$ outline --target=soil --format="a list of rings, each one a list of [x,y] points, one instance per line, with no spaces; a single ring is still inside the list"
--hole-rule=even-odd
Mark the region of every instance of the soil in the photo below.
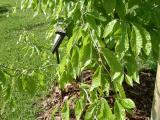
[[[126,92],[126,96],[134,101],[136,105],[136,107],[134,110],[132,115],[127,113],[127,115],[126,120],[149,120],[152,103],[153,94],[154,90],[155,77],[156,75],[154,71],[148,70],[144,70],[140,71],[140,84],[136,84],[136,82],[133,87],[127,86],[129,85],[124,84],[124,88]],[[50,89],[49,95],[48,95],[40,101],[40,112],[36,115],[38,120],[51,120],[54,109],[57,108],[57,111],[54,116],[55,120],[60,120],[62,119],[59,111],[61,110],[62,106],[67,99],[72,97],[74,96],[78,98],[80,95],[79,82],[73,82],[73,83],[66,85],[65,89],[63,91],[58,88],[59,87],[54,87]],[[92,78],[93,72],[89,70],[87,70],[82,73],[84,81],[83,82],[87,84],[91,84],[91,80]],[[70,120],[76,120],[75,118],[74,111],[74,103],[71,102],[70,107],[71,112],[70,116],[71,116]],[[111,95],[107,98],[111,104],[112,106],[114,101]],[[82,120],[83,120],[83,114],[82,116]]]
[[[150,70],[142,70],[140,73],[140,84],[136,84],[132,87],[130,87],[126,85],[125,85],[124,89],[125,88],[126,93],[127,97],[131,98],[135,103],[136,105],[135,112],[132,116],[128,116],[131,118],[128,120],[149,120],[151,112],[152,102],[154,91],[154,86],[156,78],[156,73],[154,71]]]

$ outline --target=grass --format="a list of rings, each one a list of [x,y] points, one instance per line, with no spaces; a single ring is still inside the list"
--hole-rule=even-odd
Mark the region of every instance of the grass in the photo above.
[[[13,61],[15,57],[13,56],[16,51],[15,46],[16,48],[16,43],[19,38],[20,34],[22,34],[24,30],[34,33],[39,40],[42,41],[45,39],[45,33],[47,29],[48,25],[46,20],[44,16],[38,16],[34,18],[33,15],[33,11],[28,11],[30,10],[25,11],[21,11],[20,8],[17,8],[17,12],[15,13],[10,13],[9,17],[4,16],[0,18],[0,29],[1,27],[0,34],[1,34],[0,37],[0,57],[1,55],[0,60],[1,62],[4,61],[8,63],[9,62],[13,63]],[[16,5],[13,1],[17,1],[16,0],[12,0],[12,2],[8,1],[9,0],[0,0],[0,5],[3,6],[7,5],[11,7],[15,7],[13,6]],[[10,51],[10,55],[7,54],[9,54],[8,51]],[[4,2],[6,1],[6,3]],[[14,54],[11,54],[12,53]]]
[[[24,11],[20,10],[20,0],[0,0],[0,64],[8,64],[6,65],[14,64],[18,64],[17,57],[16,58],[19,49],[18,49],[16,44],[18,40],[20,35],[25,31],[30,32],[35,34],[36,39],[38,39],[39,43],[39,44],[43,44],[47,41],[45,41],[46,32],[49,26],[48,22],[43,15],[40,15],[36,17],[33,17],[34,12],[30,10],[28,10]],[[39,99],[39,96],[42,96],[46,94],[45,92],[41,92],[41,93],[34,96],[31,96],[27,94],[23,93],[19,93],[17,92],[14,97],[15,101],[13,101],[12,105],[12,109],[9,108],[5,109],[4,114],[0,115],[0,119],[9,120],[34,120],[35,118],[35,114],[37,110],[36,106],[32,105]],[[15,10],[15,6],[17,6],[15,14],[11,11]],[[6,105],[9,106],[11,105]]]

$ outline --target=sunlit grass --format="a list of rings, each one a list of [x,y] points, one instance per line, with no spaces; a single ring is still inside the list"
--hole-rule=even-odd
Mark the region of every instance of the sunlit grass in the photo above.
[[[36,39],[38,40],[40,45],[45,43],[46,41],[46,37],[45,39],[47,28],[48,30],[48,22],[43,15],[38,15],[40,16],[33,17],[34,12],[30,10],[23,10],[23,12],[20,8],[20,0],[0,0],[0,8],[4,8],[1,10],[4,12],[0,12],[0,64],[12,65],[13,64],[18,66],[19,62],[19,59],[23,62],[23,59],[19,58],[16,57],[20,54],[17,44],[16,44],[18,40],[20,35],[25,31],[30,32],[34,34]],[[7,106],[3,114],[1,115],[0,116],[0,120],[2,119],[7,120],[34,120],[36,111],[37,111],[36,106],[33,105],[39,97],[36,95],[44,95],[43,91],[39,93],[34,96],[31,96],[27,94],[22,92],[23,93],[16,92],[18,93],[14,93],[14,100],[12,104],[11,105],[7,104]],[[9,107],[12,106],[11,108]],[[0,110],[2,109],[1,107]]]

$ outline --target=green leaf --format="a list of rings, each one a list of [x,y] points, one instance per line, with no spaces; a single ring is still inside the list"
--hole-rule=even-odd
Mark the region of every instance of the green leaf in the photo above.
[[[82,34],[81,33],[81,29],[74,28],[72,37],[70,38],[67,44],[66,50],[66,54],[69,54],[70,52],[73,47],[73,44],[74,46],[77,41],[78,41]]]
[[[82,68],[82,70],[91,63],[92,57],[91,59],[92,55],[92,46],[91,41],[89,37],[90,36],[86,36],[83,41],[83,46],[80,51],[80,61],[81,65],[80,65]]]
[[[107,97],[109,94],[110,88],[110,84],[109,79],[110,81],[110,76],[104,73],[103,75],[102,73],[101,83],[103,88],[102,88],[104,92],[105,90]]]
[[[72,65],[71,61],[70,61],[66,64],[65,69],[67,76],[66,78],[68,82],[72,82],[74,74],[73,71],[74,71]]]
[[[136,61],[134,56],[130,55],[126,55],[124,59],[126,63],[125,65],[126,67],[128,76],[130,76],[135,82],[139,83],[139,77],[137,72],[138,70]]]
[[[93,120],[95,115],[95,111],[97,107],[95,103],[94,103],[90,105],[87,110],[85,114],[85,120]]]
[[[65,120],[70,120],[70,112],[69,105],[69,101],[68,100],[66,101],[65,102],[61,111],[62,113],[62,119]]]
[[[80,99],[76,101],[75,110],[76,119],[79,120],[80,120],[81,115],[83,110],[83,105],[84,107],[83,102],[83,101],[84,100]]]
[[[106,25],[104,31],[103,36],[104,38],[109,37],[107,36],[113,32],[113,29],[115,25],[117,22],[116,18],[115,20],[113,20]]]
[[[76,45],[72,52],[71,62],[73,70],[74,76],[75,79],[79,74],[80,70],[79,65],[79,49]]]
[[[125,92],[122,84],[121,85],[118,81],[114,81],[112,82],[114,87],[115,92],[117,92],[117,96],[118,95],[122,98],[126,98]]]
[[[121,76],[121,72],[115,72],[112,76],[112,81],[116,80]]]
[[[67,15],[68,13],[68,18],[72,18],[74,21],[78,21],[81,16],[80,7],[79,8],[79,3],[77,3],[79,2],[75,3],[74,8],[71,10],[65,11]],[[69,7],[70,7],[69,3],[68,6]]]
[[[89,12],[86,14],[94,18],[95,19],[99,20],[103,22],[106,22],[107,21],[106,17],[105,17],[101,15],[96,11],[92,11],[94,12]]]
[[[98,86],[101,86],[101,67],[98,67],[93,76],[92,84],[91,88],[91,92],[94,88],[100,87]]]
[[[97,50],[93,45],[92,47],[92,56],[93,62],[97,61],[97,59],[99,56]]]
[[[102,99],[99,101],[100,108],[98,109],[97,116],[98,120],[112,120],[113,118],[112,112],[110,107],[106,100],[104,98],[100,98]]]
[[[131,76],[130,78],[130,76],[126,74],[125,76],[125,80],[128,85],[133,86],[133,81]]]
[[[127,109],[130,109],[135,108],[135,104],[131,99],[125,98],[124,100],[123,98],[120,102],[123,107]]]
[[[102,49],[103,55],[106,61],[111,69],[112,72],[122,72],[122,67],[120,63],[116,57],[115,56],[113,52],[106,48],[104,48]]]
[[[116,117],[117,120],[125,120],[126,114],[125,115],[125,110],[119,102],[120,101],[116,100],[114,106],[114,113]]]
[[[95,18],[87,14],[86,14],[85,18],[87,22],[88,24],[89,22],[90,27],[93,29],[97,29],[97,27],[96,23]]]
[[[62,11],[64,6],[63,5],[64,1],[63,3],[63,0],[59,0],[58,5],[57,14],[61,14]]]
[[[132,78],[135,82],[139,84],[140,83],[138,71],[134,72],[134,73],[132,77]]]
[[[1,81],[4,85],[6,82],[6,78],[4,73],[0,70],[0,83]]]
[[[98,37],[102,37],[102,30],[103,26],[99,25],[97,28],[97,32],[96,33]],[[99,39],[99,42],[102,47],[105,47],[105,43],[104,40]]]
[[[127,73],[130,77],[131,76],[138,70],[136,61],[134,56],[130,55],[126,55],[124,59],[126,64],[125,65],[127,69]]]
[[[124,79],[124,74],[121,72],[115,72],[112,77],[112,81],[115,81],[118,82],[121,86]]]
[[[99,90],[99,88],[94,89],[93,91],[90,91],[89,95],[90,94],[90,101],[96,101],[98,99],[98,92],[100,92],[98,91]],[[101,92],[99,93],[100,96]],[[98,91],[98,92],[97,92]]]
[[[144,28],[139,29],[141,30],[141,33],[143,37],[143,49],[146,55],[148,56],[151,52],[152,46],[151,42],[151,38],[150,33]]]
[[[123,2],[123,0],[116,0],[116,12],[117,12],[119,17],[122,19],[126,18],[125,17],[126,12],[125,5]]]
[[[68,71],[66,68],[65,70],[60,77],[60,81],[59,82],[60,88],[62,88],[63,89],[65,85],[71,81],[73,79],[71,75],[70,76],[71,71]]]
[[[142,36],[138,28],[134,25],[132,25],[132,30],[130,42],[131,46],[131,48],[135,56],[137,57],[140,53],[143,46],[142,45]]]
[[[129,48],[129,43],[127,31],[127,23],[122,22],[121,25],[121,34],[120,38],[117,43],[115,49],[118,54],[120,58],[124,57],[125,53]]]
[[[64,56],[61,61],[61,64],[59,64],[58,69],[58,73],[61,74],[64,72],[66,64],[68,60],[68,57],[66,56]]]
[[[106,14],[108,14],[112,13],[116,6],[116,0],[102,0],[102,3],[104,8],[106,12]]]
[[[78,9],[78,4],[76,3],[73,9],[68,12],[68,17],[71,17],[75,14]]]

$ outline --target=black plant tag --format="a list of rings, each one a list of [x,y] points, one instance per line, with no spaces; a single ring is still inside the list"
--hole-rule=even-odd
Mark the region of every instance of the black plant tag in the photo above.
[[[67,33],[63,30],[58,30],[60,31],[56,31],[56,35],[54,41],[53,42],[52,51],[53,55],[56,51],[57,61],[59,65],[60,62],[59,56],[58,49],[64,38],[66,34]]]

